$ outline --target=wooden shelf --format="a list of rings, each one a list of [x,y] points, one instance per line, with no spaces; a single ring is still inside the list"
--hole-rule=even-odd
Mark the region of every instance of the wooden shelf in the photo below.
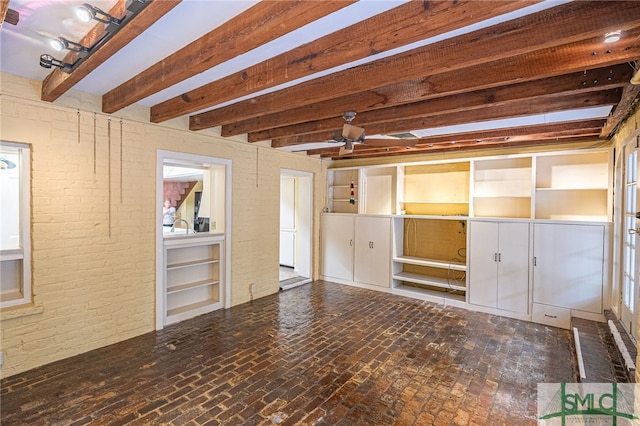
[[[218,308],[222,295],[221,290],[222,264],[222,241],[194,238],[184,240],[178,245],[165,245],[165,256],[166,260],[164,297],[165,319],[165,324],[177,322]]]
[[[535,190],[544,192],[549,191],[572,191],[570,192],[577,191],[607,191],[608,189],[604,187],[585,187],[581,188],[561,187],[555,187],[551,188],[543,187],[539,187]]]
[[[442,278],[436,277],[429,277],[424,275],[406,272],[400,272],[393,275],[392,279],[428,286],[441,288],[459,291],[466,291],[466,286],[463,286],[452,284],[447,280]]]
[[[219,280],[204,280],[200,281],[178,285],[172,286],[167,288],[167,294],[171,294],[192,289],[209,286],[219,285]]]
[[[393,258],[393,261],[398,263],[432,267],[455,270],[460,271],[466,271],[466,265],[464,264],[457,263],[440,260],[428,259],[409,256],[398,256]]]
[[[218,263],[220,261],[217,259],[202,259],[204,260],[200,260],[185,262],[178,263],[167,265],[167,270],[171,270],[176,269],[189,267],[194,266],[214,263]]]
[[[218,302],[217,300],[210,299],[183,306],[173,309],[167,311],[167,316],[169,317],[181,314],[207,306],[212,305]]]
[[[400,284],[393,289],[403,293],[405,292],[413,295],[417,295],[414,297],[426,296],[434,299],[435,300],[439,299],[443,301],[449,300],[453,300],[464,303],[465,301],[465,293],[456,293],[448,292],[426,288],[403,284]]]
[[[454,201],[456,200],[451,201],[447,200],[423,200],[425,201],[419,200],[414,201],[412,200],[404,200],[406,201],[401,201],[401,203],[406,204],[469,204],[469,201],[464,200],[460,201]]]

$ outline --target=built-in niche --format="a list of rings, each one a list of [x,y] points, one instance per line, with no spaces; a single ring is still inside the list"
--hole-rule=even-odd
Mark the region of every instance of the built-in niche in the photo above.
[[[158,151],[157,167],[156,212],[156,329],[161,329],[166,325],[214,310],[230,306],[230,254],[231,160],[167,151]],[[171,215],[164,214],[165,201],[171,208]]]

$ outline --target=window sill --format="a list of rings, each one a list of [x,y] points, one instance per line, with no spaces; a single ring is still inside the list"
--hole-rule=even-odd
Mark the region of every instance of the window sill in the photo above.
[[[29,316],[34,315],[40,314],[44,312],[44,305],[37,305],[29,304],[27,305],[22,305],[0,309],[0,322],[7,320],[21,318]]]

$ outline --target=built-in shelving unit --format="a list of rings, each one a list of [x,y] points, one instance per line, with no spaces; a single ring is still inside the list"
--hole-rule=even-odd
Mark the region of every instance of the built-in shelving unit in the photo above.
[[[397,203],[398,186],[402,178],[399,174],[397,165],[390,167],[383,167],[369,168],[362,171],[361,176],[362,195],[363,203],[361,207],[361,213],[368,214],[387,215],[399,213]]]
[[[613,155],[609,148],[529,153],[381,165],[328,170],[330,212],[353,213],[348,219],[349,227],[339,225],[341,215],[323,214],[323,275],[342,283],[361,286],[400,295],[563,327],[567,326],[571,315],[601,321],[605,302],[602,296],[607,286],[609,227],[612,217],[613,193]],[[391,250],[381,246],[387,236],[371,234],[373,229],[387,229],[391,219]],[[348,205],[352,178],[359,203]],[[362,273],[382,264],[387,268],[364,277]],[[352,228],[369,221],[373,224],[365,230],[354,232]],[[378,248],[376,260],[371,260],[373,246]],[[376,215],[388,221],[373,222]],[[591,239],[585,239],[589,233],[597,234]],[[563,318],[549,322],[554,315]],[[381,278],[374,283],[371,276]]]
[[[466,221],[455,218],[437,218],[395,217],[394,222],[394,239],[392,265],[393,289],[397,291],[405,291],[429,297],[464,302],[466,293]]]
[[[165,257],[166,261],[165,274],[165,325],[217,309],[221,303],[221,271],[222,242],[221,238],[199,237],[194,236],[165,241]]]
[[[469,215],[469,183],[470,163],[466,162],[404,166],[404,186],[403,197],[400,201],[401,209],[408,215]]]
[[[340,213],[358,213],[359,199],[359,176],[360,174],[358,169],[342,169],[328,172],[328,206],[329,212]],[[353,189],[354,197],[350,197]]]
[[[480,160],[474,160],[472,167],[473,171],[472,188],[472,216],[477,217],[492,217],[531,218],[532,172],[532,157],[518,157],[516,158],[507,158]]]
[[[610,207],[610,158],[607,151],[581,152],[558,155],[540,155],[536,157],[535,204],[535,219],[567,220],[605,222],[611,219]]]

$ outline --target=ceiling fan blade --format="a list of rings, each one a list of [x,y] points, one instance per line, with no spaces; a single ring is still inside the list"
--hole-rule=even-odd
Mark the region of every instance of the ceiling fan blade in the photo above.
[[[343,127],[342,136],[346,138],[355,141],[365,137],[364,136],[365,129],[360,127],[354,126],[350,124],[344,124]]]
[[[364,141],[366,145],[372,147],[390,147],[397,146],[414,147],[418,144],[419,140],[417,139],[368,139]]]

